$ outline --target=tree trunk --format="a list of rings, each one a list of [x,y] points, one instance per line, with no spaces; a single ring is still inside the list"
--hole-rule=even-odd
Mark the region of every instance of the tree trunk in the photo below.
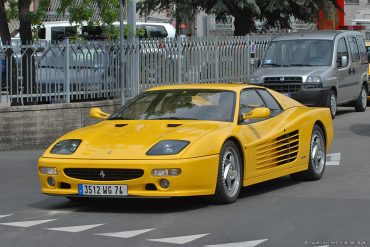
[[[32,48],[22,48],[22,78],[23,76],[22,83],[22,94],[34,94],[38,92],[36,92],[35,71],[35,65],[34,52]],[[20,0],[18,1],[20,29],[19,30],[20,35],[22,44],[22,46],[26,46],[31,44],[32,40],[32,36],[30,12],[30,8],[31,0]],[[26,98],[27,102],[31,103],[31,102],[35,103],[36,99],[35,97],[29,97],[31,98]]]
[[[0,53],[0,64],[2,59],[6,59],[5,60],[6,68],[4,69],[8,69],[8,71],[1,71],[0,75],[1,77],[1,84],[0,86],[1,90],[6,91],[11,94],[16,94],[17,85],[16,62],[14,58],[12,49],[5,49],[5,54],[4,58],[2,58]],[[0,0],[0,37],[4,45],[9,45],[11,42],[11,36],[5,10],[5,5],[4,0]],[[10,60],[13,66],[9,66],[9,62]],[[10,88],[12,89],[10,93]]]
[[[253,31],[255,31],[255,26],[254,21],[250,16],[248,13],[241,13],[239,14],[233,14],[234,18],[235,16],[234,23],[234,28],[235,28],[234,32],[234,36],[243,36],[252,32]]]

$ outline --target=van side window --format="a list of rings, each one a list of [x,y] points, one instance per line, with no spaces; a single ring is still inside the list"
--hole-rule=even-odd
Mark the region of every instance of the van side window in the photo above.
[[[349,58],[349,56],[347,46],[344,38],[342,38],[338,41],[337,48],[337,65],[338,67],[342,67],[341,62],[341,57],[346,56],[348,60]]]
[[[52,27],[51,30],[51,40],[52,42],[56,42],[64,40],[66,38],[72,37],[73,36],[77,34],[77,27],[73,26],[72,27],[68,26],[64,27]]]
[[[357,44],[356,38],[354,37],[349,37],[348,39],[351,52],[352,60],[352,62],[359,62],[360,60],[360,56]]]
[[[152,38],[150,37],[160,38],[164,38],[168,36],[168,34],[165,28],[165,27],[158,25],[145,25],[145,29],[146,31],[147,37]]]
[[[361,57],[361,62],[366,63],[367,63],[368,59],[367,61],[367,54],[365,45],[364,40],[362,37],[363,36],[358,35],[357,37],[356,35],[358,45],[359,47],[359,49]]]

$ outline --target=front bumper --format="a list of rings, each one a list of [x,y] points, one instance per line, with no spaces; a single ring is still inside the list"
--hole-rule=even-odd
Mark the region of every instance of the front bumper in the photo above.
[[[42,193],[51,195],[70,196],[78,196],[78,184],[91,184],[128,185],[128,196],[157,197],[193,196],[202,195],[209,195],[214,194],[217,178],[219,154],[208,156],[188,159],[166,160],[97,160],[65,159],[40,158],[38,162],[38,166],[56,167],[58,170],[58,175],[46,175],[38,172],[41,185]],[[110,181],[96,181],[79,179],[68,177],[64,172],[64,168],[98,168],[103,170],[108,168],[133,169],[143,169],[144,173],[142,177],[130,180]],[[153,177],[151,174],[152,169],[158,169],[161,168],[180,168],[183,172],[178,176],[171,176]],[[169,189],[164,189],[159,186],[159,181],[163,178],[169,179],[170,185]],[[53,177],[56,182],[55,186],[48,185],[47,180],[48,177]],[[157,190],[150,190],[146,188],[147,184],[154,184]],[[71,188],[66,188],[65,184],[69,184]]]
[[[331,88],[317,88],[305,89],[302,87],[299,91],[291,93],[290,94],[289,96],[294,99],[307,106],[312,106],[323,107],[327,106],[327,98],[331,90]]]

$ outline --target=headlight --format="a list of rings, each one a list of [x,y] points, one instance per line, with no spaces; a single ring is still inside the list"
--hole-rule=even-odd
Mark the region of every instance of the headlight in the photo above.
[[[77,139],[72,139],[68,140],[64,140],[59,142],[51,149],[50,153],[55,154],[62,154],[66,155],[73,154],[81,143],[81,140]]]
[[[320,83],[322,82],[322,78],[319,76],[309,76],[306,81],[306,83]]]
[[[322,86],[322,78],[319,76],[308,76],[306,81],[306,85],[303,86],[306,88],[321,88]]]
[[[256,75],[255,75],[251,77],[250,80],[250,84],[261,84],[262,82],[260,76]]]
[[[56,175],[58,174],[57,168],[53,167],[47,167],[41,166],[40,165],[39,170],[41,174]]]
[[[190,142],[189,141],[179,140],[163,140],[165,141],[161,141],[154,145],[147,153],[147,155],[169,155],[176,154],[183,150]]]

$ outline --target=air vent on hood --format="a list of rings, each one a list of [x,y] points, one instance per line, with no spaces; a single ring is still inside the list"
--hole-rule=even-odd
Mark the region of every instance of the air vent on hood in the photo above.
[[[181,124],[167,124],[167,127],[177,127],[183,125]]]
[[[121,128],[119,127],[124,127],[128,124],[115,124],[115,127]]]

